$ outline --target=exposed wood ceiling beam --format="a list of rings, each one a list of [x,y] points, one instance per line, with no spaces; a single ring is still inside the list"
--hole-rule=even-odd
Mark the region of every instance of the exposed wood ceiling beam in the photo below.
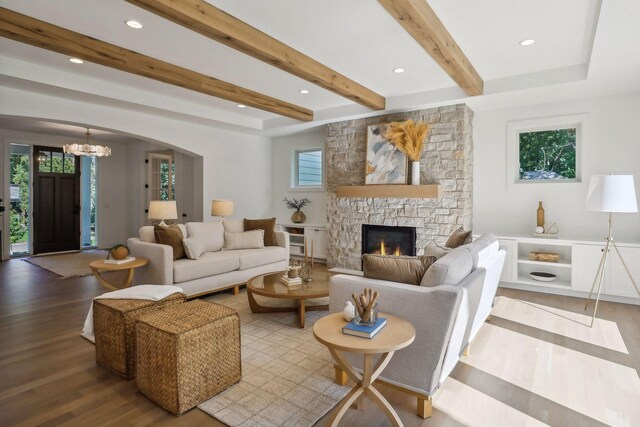
[[[230,47],[283,70],[374,110],[385,110],[385,98],[365,87],[257,29],[202,0],[125,0],[131,3]]]
[[[483,94],[483,81],[443,24],[425,0],[377,0],[400,24],[429,54],[452,79],[464,90],[467,95],[472,96]]]
[[[313,121],[313,114],[311,110],[258,93],[227,82],[132,51],[127,49],[68,30],[4,8],[0,8],[0,36],[123,71],[227,100],[303,121]]]

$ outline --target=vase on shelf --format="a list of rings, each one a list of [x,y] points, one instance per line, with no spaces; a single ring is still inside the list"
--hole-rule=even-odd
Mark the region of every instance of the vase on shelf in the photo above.
[[[297,210],[292,214],[291,219],[293,223],[302,223],[306,220],[306,216],[302,211],[298,210]]]
[[[418,161],[413,161],[412,164],[411,181],[411,185],[420,185],[420,162]]]
[[[544,233],[545,217],[545,212],[542,203],[542,201],[539,201],[539,205],[537,211],[537,227],[542,227]]]

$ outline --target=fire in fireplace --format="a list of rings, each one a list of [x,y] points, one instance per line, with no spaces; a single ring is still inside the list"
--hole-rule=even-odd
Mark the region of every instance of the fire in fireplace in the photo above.
[[[372,254],[402,256],[415,256],[416,250],[416,227],[388,226],[364,224],[362,226],[362,254]]]

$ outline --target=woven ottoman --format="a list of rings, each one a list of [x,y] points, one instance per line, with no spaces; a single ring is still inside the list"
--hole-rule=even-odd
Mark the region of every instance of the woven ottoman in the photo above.
[[[137,341],[137,371],[136,384],[139,391],[160,406],[172,413],[179,415],[214,396],[237,382],[241,380],[240,317],[235,310],[216,304],[200,300],[195,300],[140,317],[136,325]]]
[[[181,293],[177,293],[158,301],[131,299],[94,299],[93,304],[93,313],[95,337],[96,360],[98,364],[126,379],[133,379],[136,374],[136,353],[135,322],[141,315],[171,306],[184,303],[186,295]]]

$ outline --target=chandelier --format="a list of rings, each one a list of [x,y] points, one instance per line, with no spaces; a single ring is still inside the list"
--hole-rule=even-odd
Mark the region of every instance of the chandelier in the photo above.
[[[90,138],[91,134],[88,127],[86,133],[86,144],[67,144],[63,146],[64,153],[69,153],[78,156],[90,156],[105,157],[111,155],[111,150],[109,147],[105,146],[90,144]]]

